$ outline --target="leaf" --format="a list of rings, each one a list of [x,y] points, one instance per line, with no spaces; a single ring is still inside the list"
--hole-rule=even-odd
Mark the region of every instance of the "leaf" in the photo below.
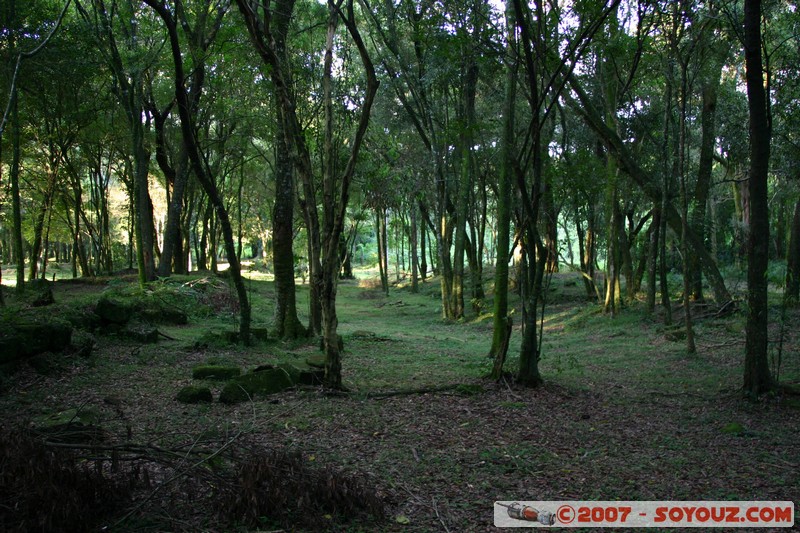
[[[395,519],[396,522],[403,525],[409,525],[411,522],[409,518],[407,516],[403,515],[397,515]]]

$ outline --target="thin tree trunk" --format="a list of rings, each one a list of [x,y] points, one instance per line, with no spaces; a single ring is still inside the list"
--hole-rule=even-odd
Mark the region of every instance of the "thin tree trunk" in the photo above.
[[[647,264],[647,272],[648,276],[647,285],[646,308],[648,313],[651,314],[655,311],[656,291],[659,249],[662,220],[660,206],[653,205],[653,218],[651,223],[649,245]]]
[[[418,264],[418,235],[417,212],[417,208],[416,203],[412,201],[410,205],[410,251],[411,255],[410,259],[411,265],[411,293],[418,293],[418,279],[419,275]]]
[[[10,172],[10,181],[12,200],[12,214],[13,242],[16,253],[16,290],[19,294],[24,291],[25,281],[25,258],[22,235],[21,201],[19,184],[20,162],[20,128],[18,108],[18,93],[15,85],[11,96],[12,100],[11,131],[12,143],[12,158]]]
[[[790,237],[787,252],[787,263],[785,297],[788,303],[796,304],[800,299],[800,199],[795,203],[794,214],[792,220],[790,232]]]
[[[518,65],[515,52],[516,47],[514,11],[509,1],[506,6],[506,71],[502,137],[501,142],[501,164],[498,189],[496,221],[497,228],[492,341],[488,356],[495,359],[491,374],[492,379],[500,379],[507,353],[513,323],[508,315],[509,269],[511,202],[512,181],[514,177],[515,154],[516,100]]]

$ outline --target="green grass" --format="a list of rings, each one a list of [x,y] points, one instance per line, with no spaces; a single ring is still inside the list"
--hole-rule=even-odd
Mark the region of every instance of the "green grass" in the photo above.
[[[159,282],[152,292],[191,311],[188,325],[158,327],[166,336],[156,345],[142,345],[110,335],[99,335],[96,353],[88,360],[70,360],[61,375],[44,377],[23,371],[14,377],[0,403],[5,422],[27,417],[38,420],[83,408],[115,438],[146,441],[170,448],[244,432],[250,445],[296,449],[312,462],[362,473],[388,498],[389,517],[380,530],[425,532],[434,530],[485,531],[493,499],[800,499],[796,469],[800,454],[795,444],[800,418],[790,398],[768,397],[757,403],[744,402],[738,393],[743,369],[743,315],[697,322],[698,354],[687,355],[683,341],[671,341],[660,315],[648,316],[640,303],[632,302],[615,318],[602,314],[595,303],[585,303],[582,283],[569,284],[569,274],[553,278],[552,301],[546,306],[541,370],[546,385],[534,390],[483,380],[492,363],[487,357],[493,323],[485,314],[456,323],[442,320],[437,281],[428,280],[415,295],[407,288],[392,288],[388,297],[357,280],[340,283],[337,308],[343,344],[343,382],[354,393],[348,397],[327,396],[317,389],[289,391],[243,405],[182,405],[173,400],[178,390],[192,383],[192,368],[202,364],[235,366],[247,371],[260,365],[302,361],[319,351],[317,339],[258,342],[249,347],[228,343],[223,334],[237,326],[226,287],[196,276]],[[257,325],[271,327],[274,299],[274,283],[264,274],[252,273],[248,284]],[[797,309],[789,311],[781,377],[790,383],[800,380]],[[368,392],[416,389],[459,383],[481,387],[375,399]],[[56,292],[57,305],[83,305],[105,288],[99,284],[91,293]],[[519,358],[519,307],[515,301],[515,323],[506,369],[513,373]],[[297,286],[300,321],[307,323],[307,286]],[[137,516],[136,520],[171,528],[156,516]],[[115,283],[112,291],[138,291],[136,287]],[[216,399],[223,384],[206,381]],[[393,516],[408,516],[410,525],[397,524]],[[358,522],[347,530],[375,530]],[[773,325],[770,335],[776,339],[780,329]],[[203,310],[213,304],[218,312]]]

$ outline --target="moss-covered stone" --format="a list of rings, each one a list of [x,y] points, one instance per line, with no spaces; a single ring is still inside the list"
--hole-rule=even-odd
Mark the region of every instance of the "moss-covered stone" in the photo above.
[[[52,353],[41,353],[28,358],[27,362],[38,374],[47,376],[52,374],[55,370],[57,366]]]
[[[176,396],[176,400],[182,403],[192,404],[201,403],[209,403],[213,401],[213,397],[211,391],[208,387],[188,386],[181,389]]]
[[[195,379],[222,380],[228,380],[241,375],[241,369],[237,367],[207,364],[195,367],[192,371],[192,377]]]
[[[114,298],[103,296],[98,301],[95,308],[95,312],[100,318],[103,323],[108,324],[115,324],[122,325],[127,324],[133,315],[133,306],[127,302]]]
[[[160,324],[179,325],[184,325],[188,323],[188,317],[186,313],[179,309],[173,307],[165,306],[155,307],[157,306],[147,306],[138,311],[144,321]]]
[[[0,363],[12,362],[18,359],[46,352],[59,352],[71,345],[72,329],[69,325],[54,319],[53,321],[23,322],[11,322],[2,324],[2,332],[0,332]]]
[[[455,388],[456,392],[465,396],[473,396],[485,393],[485,390],[483,386],[479,384],[460,384]]]
[[[52,289],[52,282],[45,279],[38,278],[27,282],[26,281],[25,290],[26,294],[30,299],[30,304],[34,307],[40,307],[50,305],[55,302]]]
[[[96,344],[96,340],[94,336],[84,331],[77,330],[72,334],[71,344],[75,355],[82,357],[90,357]]]
[[[129,323],[122,331],[122,335],[135,341],[145,344],[153,344],[158,343],[160,335],[158,329],[148,325],[139,323]]]
[[[254,398],[273,394],[294,386],[290,375],[284,368],[274,368],[242,375],[230,381],[222,390],[220,396],[220,402],[231,404],[247,401]]]
[[[301,369],[297,381],[297,383],[304,385],[322,385],[324,382],[325,373],[324,369],[316,368],[309,368],[305,369]]]
[[[326,358],[324,354],[314,354],[307,357],[305,361],[307,365],[311,367],[316,368],[324,369],[325,363]]]

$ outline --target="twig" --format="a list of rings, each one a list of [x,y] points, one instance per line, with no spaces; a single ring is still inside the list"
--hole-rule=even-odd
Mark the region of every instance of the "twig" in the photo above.
[[[442,525],[446,533],[450,533],[450,531],[445,522],[440,515],[436,501],[435,497],[432,497],[432,507],[434,511],[437,518]]]
[[[504,374],[501,378],[502,381],[505,385],[509,394],[514,398],[518,400],[519,400],[523,399],[518,394],[514,393],[505,375]]]
[[[115,530],[124,522],[143,507],[162,489],[201,465],[210,461],[219,456],[235,442],[236,442],[245,431],[244,427],[236,433],[214,452],[207,456],[202,458],[168,478],[160,484],[145,498],[129,511],[113,525],[110,529]],[[300,406],[303,402],[293,406],[272,417],[267,420],[273,420],[282,416]],[[256,414],[253,406],[253,420],[250,427],[255,427]],[[194,443],[184,455],[184,459],[194,449]]]
[[[157,330],[158,334],[163,337],[169,340],[177,340],[177,339],[166,334],[159,330]]]

